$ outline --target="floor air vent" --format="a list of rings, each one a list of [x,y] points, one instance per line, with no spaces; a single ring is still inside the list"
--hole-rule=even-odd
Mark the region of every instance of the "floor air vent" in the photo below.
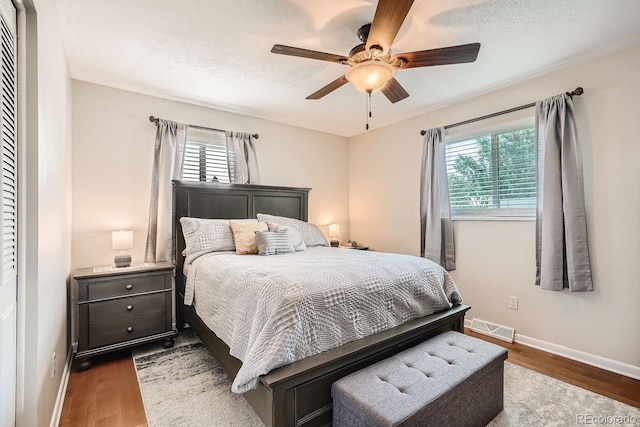
[[[504,326],[488,322],[477,318],[473,318],[470,329],[475,332],[496,338],[508,342],[513,343],[514,333],[514,329],[509,327]]]

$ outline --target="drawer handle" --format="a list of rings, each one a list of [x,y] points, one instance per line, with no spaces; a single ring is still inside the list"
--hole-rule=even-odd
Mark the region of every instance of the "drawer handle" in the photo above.
[[[125,308],[129,311],[131,311],[133,308],[133,306],[131,305],[129,305]]]
[[[133,287],[133,285],[129,284],[127,286],[126,284],[126,289],[129,290],[131,290]]]
[[[133,333],[133,327],[129,326],[128,328],[127,326],[127,332],[131,333],[132,331]]]

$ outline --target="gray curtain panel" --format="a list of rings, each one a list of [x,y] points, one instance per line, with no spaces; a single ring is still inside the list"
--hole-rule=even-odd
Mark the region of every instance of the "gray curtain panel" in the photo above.
[[[421,249],[421,256],[436,262],[447,270],[455,270],[455,252],[446,163],[446,156],[443,127],[428,130],[425,135],[423,149],[420,194]]]
[[[259,184],[260,180],[253,138],[249,133],[225,131],[226,138],[229,173],[231,183],[246,184]]]
[[[574,109],[571,98],[567,95],[562,94],[536,103],[537,169],[536,260],[536,285],[548,290],[592,291],[593,289],[587,235],[581,150],[577,136]]]
[[[151,197],[149,213],[148,231],[145,255],[145,262],[175,261],[173,228],[172,221],[172,180],[181,179],[185,148],[186,143],[187,125],[167,120],[158,119],[154,155],[154,164],[152,174]]]

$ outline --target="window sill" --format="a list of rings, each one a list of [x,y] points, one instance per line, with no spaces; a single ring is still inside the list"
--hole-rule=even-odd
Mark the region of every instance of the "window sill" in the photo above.
[[[451,221],[534,221],[536,220],[535,216],[486,216],[476,215],[474,216],[453,216]]]

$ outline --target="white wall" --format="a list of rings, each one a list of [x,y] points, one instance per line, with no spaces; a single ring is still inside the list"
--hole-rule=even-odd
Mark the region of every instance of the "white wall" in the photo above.
[[[586,202],[589,238],[595,292],[577,293],[543,291],[533,285],[535,277],[534,221],[457,221],[454,226],[458,269],[452,273],[467,304],[472,306],[469,318],[474,316],[514,327],[517,333],[635,366],[640,367],[640,220],[640,148],[636,129],[640,91],[637,78],[640,67],[640,45],[624,50],[563,69],[383,128],[351,138],[349,148],[350,224],[352,237],[379,250],[419,255],[419,190],[422,141],[420,130],[456,122],[525,104],[582,86],[586,94],[574,98],[583,148]],[[519,297],[520,307],[517,311],[507,309],[507,298],[511,295]],[[502,116],[506,122],[514,117]]]
[[[50,424],[58,396],[68,350],[67,335],[67,285],[70,269],[71,173],[71,84],[56,14],[51,0],[24,1],[28,12],[24,21],[26,33],[20,41],[21,71],[20,85],[21,141],[21,161],[19,243],[19,358],[19,387],[17,425],[42,426]],[[52,368],[52,356],[55,352],[56,356],[54,363],[55,374]]]
[[[330,223],[340,223],[344,237],[348,237],[348,142],[346,138],[236,114],[111,88],[73,79],[73,206],[72,263],[74,268],[112,264],[115,253],[111,248],[111,231],[119,229],[132,229],[134,233],[134,248],[131,252],[133,263],[143,261],[147,226],[152,165],[156,127],[147,119],[150,115],[190,124],[259,134],[256,146],[262,185],[311,187],[309,206],[309,221],[320,225],[326,235]]]

